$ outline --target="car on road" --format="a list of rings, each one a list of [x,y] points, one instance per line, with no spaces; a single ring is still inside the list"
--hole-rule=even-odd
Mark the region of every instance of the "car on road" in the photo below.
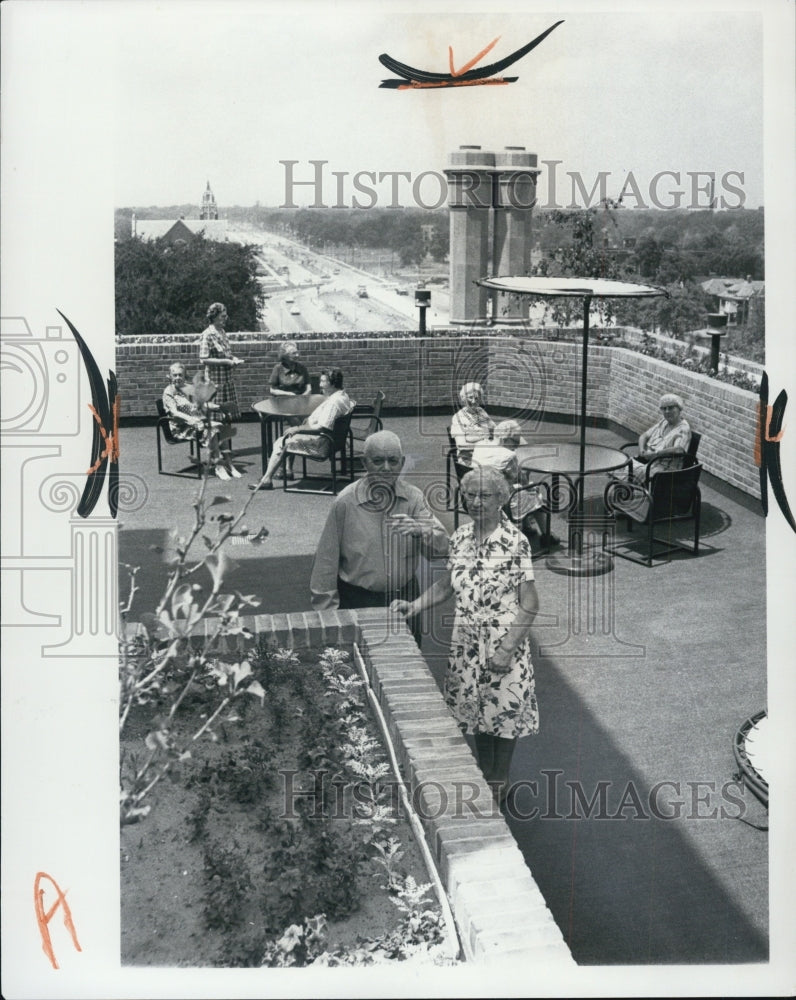
[[[369,298],[368,293],[366,285],[359,285],[356,293],[358,297],[363,298]]]
[[[293,297],[289,297],[285,299],[285,303],[291,305],[296,301]]]
[[[398,287],[397,289],[396,287],[396,294],[404,296],[408,296],[409,292],[407,288],[402,287]]]
[[[300,315],[300,309],[296,306],[294,305],[290,310],[290,314],[293,315]]]

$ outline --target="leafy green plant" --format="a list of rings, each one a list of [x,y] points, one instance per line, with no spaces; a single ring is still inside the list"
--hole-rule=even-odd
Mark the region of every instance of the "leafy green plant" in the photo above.
[[[207,481],[205,476],[193,503],[194,524],[187,536],[174,535],[175,554],[164,593],[154,613],[142,615],[143,632],[127,637],[127,617],[137,590],[135,570],[130,572],[130,588],[126,605],[121,607],[122,635],[120,646],[120,711],[119,730],[121,736],[134,708],[157,709],[147,726],[145,741],[146,754],[133,760],[132,755],[122,753],[120,819],[123,824],[141,820],[151,809],[145,798],[176,763],[190,759],[192,746],[204,735],[216,740],[215,723],[234,723],[240,716],[232,710],[232,703],[248,694],[264,703],[265,691],[252,672],[252,664],[246,656],[230,661],[220,657],[219,639],[237,636],[250,636],[240,620],[241,611],[259,603],[253,596],[221,590],[228,563],[224,544],[245,514],[255,494],[250,497],[238,515],[216,520],[216,537],[205,534],[209,526],[205,500]],[[177,714],[190,692],[204,691],[208,706],[207,716],[189,736],[181,735],[176,724]],[[200,623],[211,619],[215,622],[196,646],[192,637]],[[200,539],[205,549],[196,563],[188,563],[189,554]],[[196,581],[201,570],[209,572],[212,584],[209,593]]]
[[[194,808],[188,817],[188,824],[191,830],[189,838],[189,843],[195,843],[204,838],[207,832],[207,826],[212,800],[212,796],[209,789],[205,788],[199,795],[196,804]]]
[[[225,846],[217,842],[213,842],[204,849],[204,868],[205,888],[203,906],[205,926],[212,929],[219,928],[228,929],[240,925],[243,921],[248,895],[254,887],[239,848]]]

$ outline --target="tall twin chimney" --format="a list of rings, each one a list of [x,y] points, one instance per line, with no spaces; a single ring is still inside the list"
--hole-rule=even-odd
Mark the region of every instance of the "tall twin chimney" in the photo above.
[[[450,322],[455,323],[485,323],[490,292],[474,283],[479,279],[491,275],[525,275],[529,271],[532,209],[536,199],[537,156],[516,145],[496,153],[482,150],[480,146],[462,146],[450,154],[449,166],[445,170],[448,180],[448,203],[450,219]],[[524,319],[522,303],[495,294],[492,319],[507,322],[520,322]]]

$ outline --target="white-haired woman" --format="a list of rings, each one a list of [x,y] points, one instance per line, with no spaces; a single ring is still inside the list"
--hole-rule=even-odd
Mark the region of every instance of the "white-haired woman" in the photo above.
[[[473,467],[493,467],[503,475],[512,493],[506,512],[511,520],[528,538],[533,533],[532,521],[538,530],[540,544],[547,548],[561,544],[556,534],[547,531],[548,525],[542,494],[538,488],[521,490],[522,485],[516,448],[525,443],[518,422],[511,420],[506,420],[497,424],[494,431],[494,442],[483,441],[476,445],[472,458]]]
[[[473,522],[460,527],[451,537],[447,573],[413,602],[394,601],[391,609],[411,617],[456,595],[456,610],[444,691],[448,706],[464,732],[473,736],[478,764],[501,804],[507,795],[510,764],[517,739],[538,732],[538,712],[534,683],[530,632],[539,604],[535,586],[530,546],[526,538],[501,511],[511,492],[502,473],[488,466],[467,472],[462,480],[462,494]]]
[[[476,382],[468,382],[459,390],[459,399],[462,406],[452,417],[450,433],[457,447],[457,460],[461,465],[470,467],[472,460],[472,454],[476,443],[491,436],[495,423],[483,408],[484,393],[480,384]]]
[[[272,371],[269,386],[271,395],[278,396],[310,395],[311,389],[310,377],[307,369],[299,359],[299,352],[297,344],[293,341],[284,341],[279,348],[279,358]]]
[[[660,397],[659,406],[662,415],[659,421],[640,435],[638,443],[638,459],[633,461],[633,476],[639,483],[663,470],[681,469],[691,441],[691,430],[687,421],[682,417],[683,399],[674,393],[666,393]]]
[[[311,383],[308,370],[299,360],[299,352],[297,344],[293,341],[284,341],[279,348],[279,358],[272,371],[269,384],[270,394],[274,396],[289,397],[300,395],[309,395],[311,391]],[[286,426],[296,426],[302,423],[302,417],[282,417],[282,423]],[[291,455],[286,461],[287,478],[294,479],[294,459]],[[282,477],[279,469],[275,474],[276,478]]]

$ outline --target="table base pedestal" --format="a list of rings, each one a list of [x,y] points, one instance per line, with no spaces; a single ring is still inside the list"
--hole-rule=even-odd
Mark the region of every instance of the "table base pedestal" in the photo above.
[[[599,549],[590,549],[586,548],[580,553],[563,554],[549,557],[545,560],[546,567],[552,571],[563,575],[580,576],[594,576],[601,575],[613,571],[614,561],[611,555]]]

